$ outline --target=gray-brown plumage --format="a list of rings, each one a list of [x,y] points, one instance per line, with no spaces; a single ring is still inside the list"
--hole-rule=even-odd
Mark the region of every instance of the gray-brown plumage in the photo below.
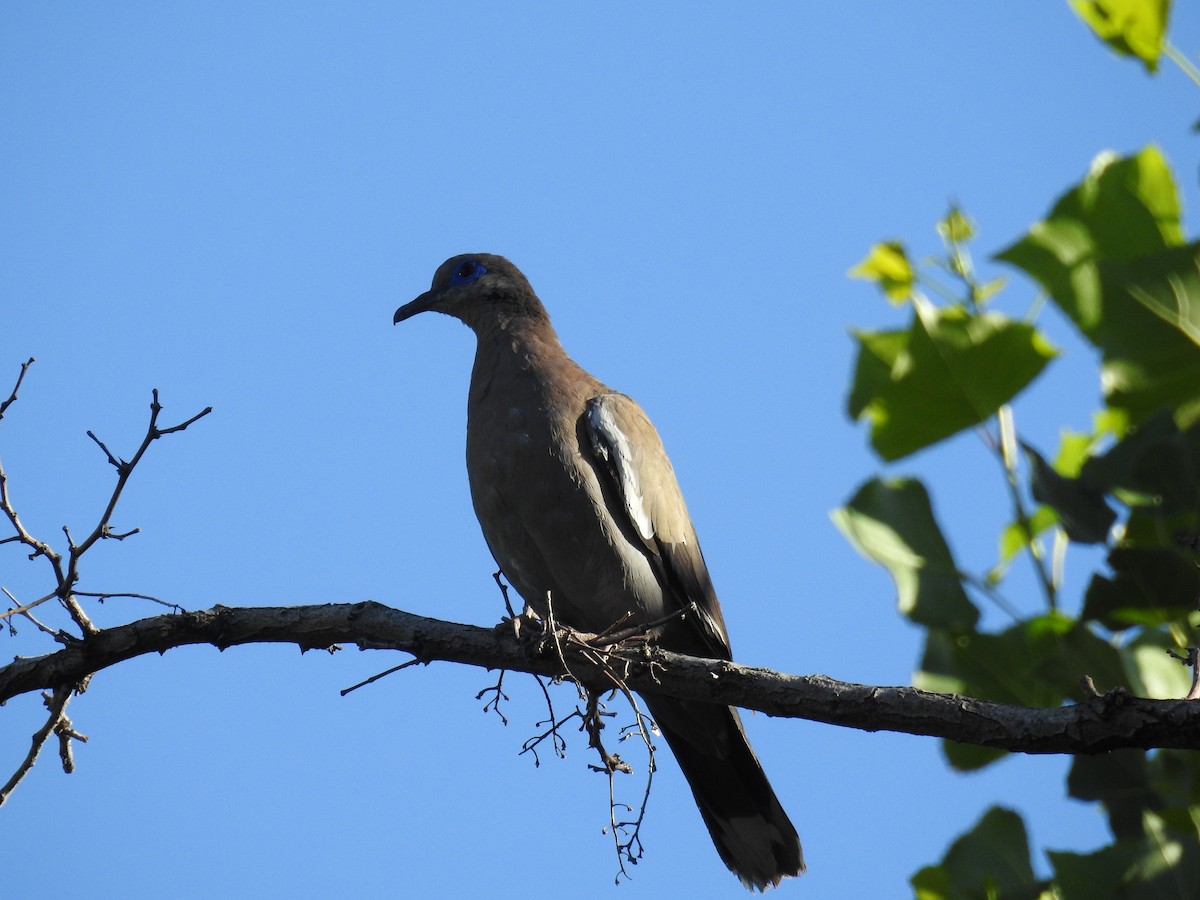
[[[474,507],[491,552],[507,577],[534,611],[546,616],[548,595],[557,620],[581,631],[601,632],[628,616],[625,624],[651,622],[694,602],[700,613],[668,624],[658,642],[668,649],[699,656],[730,660],[730,646],[720,607],[673,469],[654,426],[633,399],[612,391],[578,366],[563,350],[544,307],[521,272],[507,260],[487,253],[454,256],[437,268],[431,289],[395,312],[395,323],[427,310],[455,316],[474,330],[478,341],[468,400],[467,466]],[[651,695],[645,703],[679,763],[722,860],[747,887],[761,890],[805,869],[799,840],[746,738],[736,709]]]

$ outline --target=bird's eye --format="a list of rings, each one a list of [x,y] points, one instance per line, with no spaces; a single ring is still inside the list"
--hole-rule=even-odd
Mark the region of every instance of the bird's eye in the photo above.
[[[459,265],[452,273],[450,281],[450,285],[462,285],[470,283],[476,280],[487,271],[486,267],[476,260],[467,260],[459,264]]]

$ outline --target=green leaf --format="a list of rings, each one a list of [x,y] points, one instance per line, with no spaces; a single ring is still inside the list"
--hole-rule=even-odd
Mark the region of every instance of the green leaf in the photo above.
[[[1144,841],[1123,840],[1102,848],[1094,853],[1084,854],[1048,850],[1047,854],[1055,871],[1053,882],[1058,892],[1058,900],[1133,900],[1125,887],[1133,874],[1137,861],[1144,851]]]
[[[1082,699],[1081,676],[1090,674],[1102,690],[1127,684],[1119,652],[1082,625],[1060,614],[1048,614],[1018,623],[997,634],[931,629],[927,636],[924,654],[912,684],[922,689],[961,694],[979,698],[1032,707],[1056,707],[1068,698]],[[952,762],[960,756],[947,749],[947,756]]]
[[[847,406],[851,418],[858,419],[873,400],[887,389],[892,379],[892,372],[901,356],[906,353],[909,339],[909,331],[890,331],[886,332],[853,332],[860,346],[853,383]]]
[[[1049,221],[1073,221],[1083,227],[1098,255],[1104,259],[1121,260],[1135,259],[1184,242],[1181,205],[1175,180],[1169,165],[1157,146],[1150,145],[1132,156],[1120,157],[1110,151],[1098,154],[1080,184],[1064,193],[1052,208]]]
[[[1073,758],[1067,780],[1068,795],[1076,799],[1101,803],[1108,817],[1110,828],[1116,838],[1141,838],[1143,834],[1142,815],[1145,809],[1160,806],[1159,798],[1152,786],[1146,752],[1139,749],[1118,749],[1105,754],[1081,755]]]
[[[1008,524],[1002,531],[998,542],[999,558],[997,565],[990,570],[987,576],[988,583],[994,585],[1000,583],[1016,555],[1030,546],[1043,532],[1052,527],[1058,522],[1058,516],[1049,506],[1039,506],[1029,518],[1028,527],[1023,523],[1016,521]]]
[[[1027,831],[1018,813],[999,807],[991,807],[972,829],[955,840],[938,867],[926,867],[914,876],[912,883],[918,897],[952,899],[985,898],[998,900],[1039,897],[1043,886],[1034,875],[1030,861]]]
[[[1090,26],[1094,33],[1120,55],[1131,56],[1140,60],[1149,72],[1155,72],[1165,39],[1170,9],[1170,0],[1072,0],[1071,5],[1079,17]]]
[[[1197,812],[1194,807],[1186,817],[1162,815],[1146,809],[1141,815],[1141,831],[1146,836],[1123,838],[1093,854],[1048,853],[1057,873],[1054,882],[1061,900],[1190,900],[1196,896],[1196,885],[1200,880],[1200,842],[1196,838],[1193,815]],[[1180,819],[1184,827],[1180,827],[1173,819]]]
[[[1109,492],[1122,493],[1132,504],[1152,507],[1160,516],[1183,512],[1192,514],[1184,520],[1195,527],[1196,508],[1200,508],[1200,425],[1194,425],[1182,433],[1169,413],[1164,410],[1148,418],[1104,454],[1089,460],[1081,469],[1081,478]]]
[[[850,404],[851,412],[872,422],[871,443],[885,460],[894,461],[985,420],[1029,384],[1057,352],[1030,324],[1013,321],[997,313],[974,314],[957,305],[940,310],[919,299],[914,300],[914,316],[906,344],[901,345],[896,332],[856,334],[861,349]]]
[[[1099,621],[1113,631],[1137,625],[1154,627],[1185,618],[1189,612],[1196,610],[1200,594],[1200,569],[1181,552],[1168,548],[1131,548],[1117,547],[1108,554],[1107,561],[1114,574],[1110,577],[1100,574],[1093,575],[1085,595],[1081,619]]]
[[[912,293],[916,275],[914,268],[909,260],[903,244],[897,241],[892,241],[875,244],[863,260],[849,271],[849,276],[876,282],[891,302],[898,304],[908,299]]]
[[[1082,468],[1089,458],[1092,450],[1096,443],[1097,436],[1093,434],[1085,434],[1065,430],[1061,433],[1059,450],[1054,463],[1054,470],[1066,478],[1078,478]]]
[[[1057,706],[1066,696],[1065,686],[1048,685],[1033,676],[1049,655],[1057,651],[1060,636],[1072,626],[1070,620],[1060,616],[1046,616],[1020,623],[998,634],[931,629],[928,634],[920,668],[913,678],[913,685],[923,689],[962,694],[978,698],[1035,707]]]
[[[1132,691],[1139,696],[1162,699],[1184,698],[1191,685],[1191,674],[1189,669],[1167,651],[1181,652],[1169,634],[1159,630],[1144,630],[1123,652],[1123,661]],[[1156,760],[1163,756],[1159,753]],[[1178,785],[1173,790],[1178,791]]]
[[[1200,308],[1194,304],[1200,296],[1200,244],[1169,248],[1161,253],[1141,258],[1129,264],[1129,270],[1126,275],[1127,287],[1132,297],[1169,325],[1184,333],[1193,343],[1200,344]]]
[[[956,244],[967,242],[975,236],[975,230],[973,222],[956,204],[952,204],[945,217],[937,223],[937,233],[947,242]]]
[[[1108,153],[1097,158],[1085,180],[1057,200],[1047,219],[1034,225],[1025,236],[997,256],[1023,270],[1041,284],[1055,302],[1103,354],[1102,383],[1108,406],[1125,411],[1132,422],[1140,421],[1162,406],[1189,411],[1190,416],[1200,416],[1200,343],[1193,338],[1200,337],[1200,244],[1184,245],[1178,194],[1171,171],[1156,147],[1120,160]]]
[[[951,552],[936,521],[928,494],[920,481],[907,479],[885,480],[876,478],[865,483],[845,506],[832,512],[830,517],[859,553],[887,568],[895,583],[900,611],[914,622],[932,627],[971,628],[980,615],[965,593]]]
[[[977,771],[1008,755],[1007,751],[999,749],[972,744],[962,743],[946,739],[941,742],[941,749],[949,765],[956,771],[965,772]]]
[[[1106,502],[1103,491],[1096,488],[1084,479],[1065,478],[1053,469],[1036,450],[1022,442],[1021,446],[1031,462],[1031,488],[1034,499],[1054,509],[1068,537],[1077,543],[1100,543],[1105,541],[1117,515]]]

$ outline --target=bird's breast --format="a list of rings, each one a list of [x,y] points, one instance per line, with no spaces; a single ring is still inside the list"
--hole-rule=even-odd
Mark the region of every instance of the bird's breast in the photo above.
[[[643,550],[629,543],[604,502],[604,493],[576,430],[587,400],[553,395],[519,382],[501,393],[493,389],[473,396],[468,411],[467,461],[472,498],[487,543],[502,570],[527,602],[544,616],[551,602],[559,620],[585,631],[601,631],[625,615],[655,614],[662,604],[662,592]]]

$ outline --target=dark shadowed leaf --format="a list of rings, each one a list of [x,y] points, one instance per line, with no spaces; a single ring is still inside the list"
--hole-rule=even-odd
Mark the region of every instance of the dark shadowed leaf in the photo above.
[[[1034,499],[1054,509],[1066,533],[1071,540],[1081,543],[1099,543],[1105,541],[1117,515],[1106,502],[1103,491],[1093,486],[1084,479],[1064,477],[1054,470],[1036,450],[1026,444],[1021,443],[1031,463],[1031,488]]]
[[[1067,699],[1080,699],[1084,693],[1079,681],[1088,674],[1101,690],[1128,684],[1119,651],[1077,622],[1056,613],[1018,623],[1000,634],[929,630],[920,669],[912,679],[916,687],[1033,707],[1055,707]],[[972,750],[947,742],[942,746],[948,761],[958,769],[981,768],[1003,754],[988,750]]]
[[[906,352],[909,336],[909,331],[888,331],[884,332],[854,332],[853,335],[860,345],[851,391],[847,405],[850,417],[857,420],[868,405],[886,390],[892,379],[892,372],[900,356]]]
[[[1181,619],[1197,609],[1200,598],[1200,571],[1193,560],[1180,551],[1169,548],[1129,548],[1117,547],[1110,552],[1107,559],[1113,575],[1094,574],[1087,590],[1081,619],[1101,622],[1110,630],[1121,630],[1135,625],[1156,626]]]
[[[1088,460],[1081,471],[1082,478],[1106,491],[1125,494],[1127,501],[1133,505],[1151,508],[1161,516],[1193,511],[1200,507],[1200,426],[1193,426],[1185,432],[1180,431],[1170,413],[1164,410],[1149,418],[1101,456]]]
[[[974,827],[953,842],[939,866],[922,869],[911,881],[919,898],[929,898],[997,900],[1032,900],[1041,896],[1045,886],[1035,878],[1030,861],[1027,832],[1020,816],[1013,811],[999,807],[991,807]]]

